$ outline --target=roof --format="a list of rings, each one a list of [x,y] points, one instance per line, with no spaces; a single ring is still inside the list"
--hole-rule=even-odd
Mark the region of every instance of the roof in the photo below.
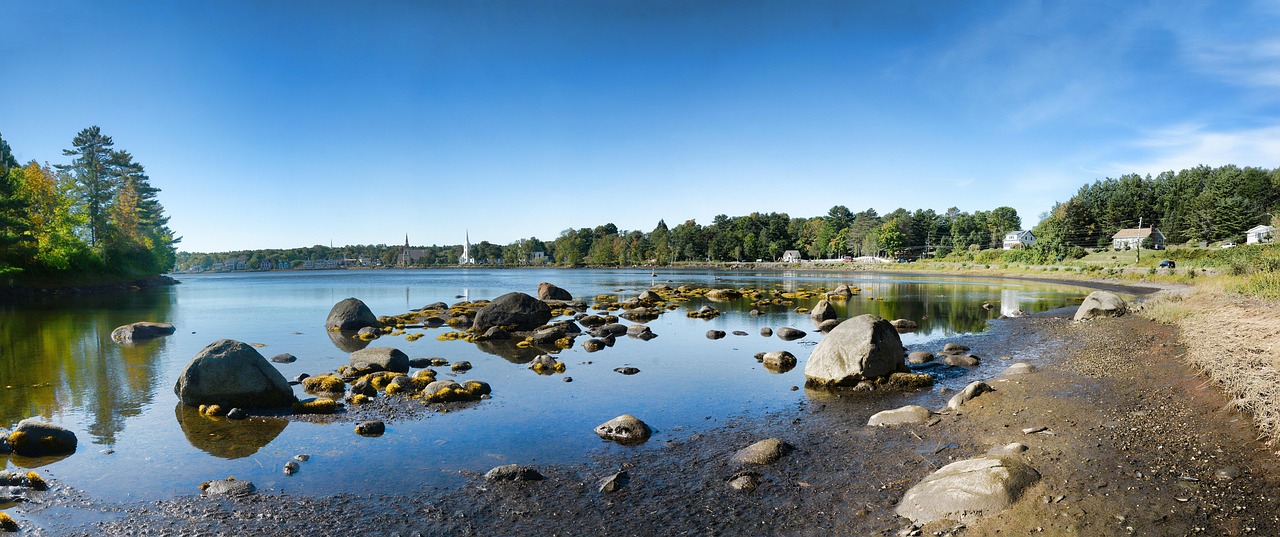
[[[1247,234],[1253,234],[1273,232],[1276,230],[1273,226],[1265,225],[1260,225],[1246,231]]]
[[[1113,239],[1147,238],[1151,236],[1153,232],[1158,233],[1153,226],[1148,228],[1144,228],[1122,229],[1113,235]]]
[[[799,250],[785,250],[783,255],[790,255],[792,254],[799,255]]]

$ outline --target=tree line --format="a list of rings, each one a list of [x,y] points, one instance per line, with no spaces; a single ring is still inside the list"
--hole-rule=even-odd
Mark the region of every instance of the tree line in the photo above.
[[[1275,221],[1280,198],[1280,168],[1272,170],[1231,165],[1212,167],[1202,165],[1177,172],[1167,171],[1154,177],[1131,174],[1096,181],[1085,185],[1069,200],[1056,204],[1033,230],[1044,247],[1059,249],[1070,247],[1104,247],[1110,244],[1112,235],[1121,229],[1154,226],[1162,232],[1170,244],[1209,242],[1224,240],[1244,241],[1246,230],[1258,225]]]
[[[17,162],[7,141],[0,137],[0,273],[10,278],[31,279],[89,275],[111,275],[134,277],[160,274],[171,270],[176,258],[175,245],[179,240],[167,226],[169,219],[158,199],[159,189],[152,186],[144,167],[128,151],[116,149],[112,138],[103,134],[98,126],[92,126],[78,132],[62,155],[71,159],[69,163],[51,165],[33,160],[25,164]]]

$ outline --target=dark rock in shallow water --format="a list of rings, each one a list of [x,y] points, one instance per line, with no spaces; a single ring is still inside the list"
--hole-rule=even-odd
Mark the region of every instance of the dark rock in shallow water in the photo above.
[[[487,330],[492,327],[497,326],[518,331],[533,330],[547,323],[551,318],[551,311],[549,306],[544,302],[524,293],[512,292],[498,297],[483,308],[477,313],[474,322],[474,327],[478,330]]]
[[[272,357],[270,361],[274,363],[292,363],[297,360],[296,356],[288,353],[283,353]]]
[[[493,481],[538,481],[543,479],[542,474],[535,469],[531,467],[513,464],[496,467],[488,471],[484,476],[486,480]]]
[[[707,339],[717,340],[726,337],[726,332],[721,330],[709,330],[706,334]]]
[[[353,297],[340,301],[332,307],[326,320],[325,325],[327,330],[355,331],[368,326],[380,326],[377,318],[363,302]]]
[[[805,331],[789,327],[780,327],[775,332],[778,337],[786,341],[789,341],[802,338],[807,335]]]
[[[612,441],[622,444],[632,444],[644,442],[651,436],[651,428],[642,421],[632,415],[624,414],[600,425],[595,428],[595,433],[603,439]]]
[[[412,368],[423,369],[431,366],[431,358],[426,358],[418,357],[416,358],[411,358],[409,361],[409,366]]]
[[[204,347],[184,368],[174,386],[174,391],[184,405],[218,404],[227,407],[258,408],[272,408],[287,407],[296,401],[291,387],[281,373],[250,345],[237,341],[223,339]]]
[[[641,371],[637,368],[633,367],[619,367],[614,369],[614,371],[624,375],[633,375],[638,373]]]
[[[541,282],[538,287],[537,294],[539,300],[573,300],[571,293],[555,285],[548,282]]]
[[[732,458],[732,462],[739,464],[748,464],[765,465],[774,463],[793,450],[793,446],[785,441],[777,438],[769,438],[755,443],[739,450]]]
[[[33,417],[20,421],[8,438],[8,447],[15,454],[28,457],[37,457],[67,455],[76,451],[78,441],[74,432],[59,426],[45,422]]]
[[[168,323],[136,322],[116,328],[111,332],[111,339],[118,343],[128,343],[150,339],[170,335],[175,332],[175,327]]]
[[[379,436],[385,433],[385,424],[380,420],[372,420],[359,423],[354,431],[361,436]]]
[[[383,347],[372,347],[353,352],[349,358],[349,364],[360,373],[364,373],[380,371],[388,371],[402,373],[407,373],[410,367],[409,358],[405,353],[395,348]]]

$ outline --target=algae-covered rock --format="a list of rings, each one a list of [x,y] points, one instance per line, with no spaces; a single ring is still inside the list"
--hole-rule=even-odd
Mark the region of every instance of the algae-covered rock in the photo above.
[[[62,427],[41,420],[35,417],[22,420],[8,436],[8,445],[14,454],[29,457],[38,457],[68,455],[76,451],[78,441],[75,433]]]

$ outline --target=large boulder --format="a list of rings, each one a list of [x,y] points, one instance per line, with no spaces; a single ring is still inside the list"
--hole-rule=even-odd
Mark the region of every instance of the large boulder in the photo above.
[[[173,334],[176,328],[171,324],[167,323],[141,322],[137,322],[115,328],[111,334],[111,339],[117,343],[127,343],[156,338]]]
[[[372,312],[361,300],[351,297],[342,300],[332,307],[325,322],[326,329],[338,331],[355,331],[368,326],[381,326],[376,316]]]
[[[1091,319],[1099,317],[1121,317],[1127,312],[1127,305],[1124,299],[1113,293],[1105,291],[1094,291],[1086,297],[1074,316],[1074,320],[1078,321]]]
[[[214,342],[203,349],[183,368],[173,389],[183,404],[197,407],[202,404],[217,404],[229,408],[273,408],[290,406],[296,399],[287,380],[253,346],[237,341],[225,339]]]
[[[805,375],[808,383],[812,385],[825,386],[852,385],[863,380],[887,376],[893,373],[910,371],[904,361],[905,352],[897,331],[888,321],[869,314],[865,314],[843,321],[825,337],[813,350],[806,364]]]
[[[828,320],[832,320],[837,318],[837,313],[835,309],[830,303],[829,301],[824,299],[819,301],[810,312],[811,318],[816,325]]]
[[[500,326],[510,330],[525,331],[537,328],[547,323],[552,317],[550,308],[545,302],[524,293],[512,292],[498,297],[480,310],[474,320],[474,327],[479,331],[484,331],[495,326]]]
[[[395,348],[383,347],[371,347],[354,351],[349,357],[350,365],[359,372],[367,372],[386,371],[402,373],[406,373],[410,370],[409,357],[405,353]]]
[[[906,492],[896,509],[897,514],[921,525],[944,519],[967,522],[1004,510],[1017,500],[1025,488],[1035,483],[1041,477],[1038,472],[1017,458],[985,456],[956,462],[945,466],[929,476]]]
[[[41,421],[35,417],[22,420],[8,436],[8,445],[14,454],[29,457],[38,457],[68,455],[76,451],[77,443],[77,438],[74,432],[53,424]]]
[[[561,300],[566,301],[573,300],[572,295],[567,291],[555,285],[548,282],[540,282],[538,288],[537,292],[539,300]]]

